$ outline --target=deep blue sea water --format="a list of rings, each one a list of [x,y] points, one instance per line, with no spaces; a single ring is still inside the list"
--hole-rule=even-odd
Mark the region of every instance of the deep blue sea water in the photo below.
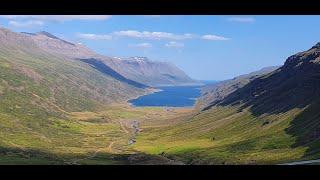
[[[129,103],[131,103],[135,106],[157,106],[178,107],[186,107],[193,106],[196,100],[200,95],[200,87],[202,86],[172,86],[170,87],[157,87],[157,88],[162,90],[162,91],[140,97],[136,99],[130,100]]]

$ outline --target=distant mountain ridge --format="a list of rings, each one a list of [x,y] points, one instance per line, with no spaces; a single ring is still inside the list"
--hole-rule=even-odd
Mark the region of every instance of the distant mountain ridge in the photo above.
[[[226,80],[207,85],[202,88],[202,94],[200,98],[198,99],[197,103],[197,107],[202,108],[216,103],[223,99],[233,92],[249,83],[251,81],[261,76],[269,73],[279,68],[281,66],[269,66],[271,67],[266,67],[261,69],[257,71],[252,72],[248,74],[241,75],[233,78],[233,79]]]
[[[4,57],[20,60],[18,61],[10,61],[18,66],[23,66],[26,70],[26,65],[30,62],[14,56],[34,58],[39,60],[44,59],[49,60],[46,64],[42,64],[43,67],[39,67],[41,63],[38,64],[39,68],[47,68],[47,66],[61,66],[66,63],[71,65],[70,68],[76,64],[89,71],[88,67],[114,80],[118,81],[125,86],[132,87],[143,94],[148,91],[146,88],[151,86],[155,87],[160,86],[191,85],[198,84],[200,83],[187,76],[184,72],[171,63],[164,62],[152,61],[145,57],[114,58],[105,56],[98,54],[80,43],[71,43],[47,32],[43,31],[36,33],[26,33],[28,32],[17,33],[5,28],[0,28],[0,39],[1,45],[0,49]],[[117,85],[113,85],[110,82],[105,90],[114,88],[114,93],[122,88],[117,88]],[[125,92],[125,96],[120,95],[109,99],[128,99],[129,94]],[[28,66],[28,71],[35,71],[35,65]],[[105,103],[110,103],[103,98],[101,98],[97,101],[104,100]],[[136,97],[137,93],[133,93],[131,97]],[[54,68],[48,72],[56,70]],[[95,85],[95,87],[99,87],[101,85]],[[66,74],[65,78],[69,78]],[[131,92],[130,88],[127,92]],[[96,97],[99,93],[95,93]]]
[[[139,88],[145,88],[149,87],[145,85],[134,81],[126,78],[121,75],[115,71],[111,68],[104,64],[103,62],[93,58],[89,58],[91,59],[78,59],[81,61],[89,64],[96,69],[101,72],[105,74],[110,75],[114,78],[118,80],[122,81]]]
[[[173,64],[165,62],[156,61],[152,61],[145,57],[134,57],[124,58],[110,57],[98,54],[85,46],[81,44],[76,44],[66,41],[55,36],[47,32],[42,31],[38,33],[22,33],[27,36],[31,36],[35,43],[43,50],[57,56],[64,57],[70,59],[89,59],[93,58],[103,63],[111,68],[126,78],[148,86],[180,85],[191,85],[198,84],[200,83],[192,79],[181,70]]]
[[[68,43],[52,35],[42,32],[30,35],[23,33],[16,33],[4,28],[0,28],[0,64],[2,76],[0,78],[0,86],[2,90],[2,97],[10,96],[16,91],[8,91],[16,86],[26,90],[15,95],[17,98],[25,96],[25,94],[33,94],[28,96],[29,100],[26,99],[20,106],[25,107],[31,107],[30,103],[34,101],[33,95],[42,99],[47,99],[48,104],[47,110],[52,109],[67,111],[73,111],[92,110],[111,103],[122,103],[134,97],[148,93],[150,90],[146,86],[123,77],[107,66],[103,66],[103,73],[100,68],[95,66],[87,62],[80,61],[74,57],[90,56],[95,54],[92,51],[84,46],[76,44]],[[20,102],[17,100],[12,100],[12,102]],[[0,102],[5,104],[5,101]]]
[[[167,62],[154,61],[150,60],[146,57],[130,57],[128,58],[113,58],[117,60],[112,60],[112,64],[109,65],[114,68],[114,69],[130,79],[150,86],[172,86],[177,85],[175,86],[188,85],[198,85],[202,83],[192,79],[181,70],[171,63]],[[103,61],[107,63],[107,61]]]

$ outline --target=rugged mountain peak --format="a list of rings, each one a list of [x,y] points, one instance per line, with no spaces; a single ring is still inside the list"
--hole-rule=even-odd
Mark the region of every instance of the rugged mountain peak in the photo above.
[[[317,43],[317,44],[312,47],[313,50],[315,48],[320,49],[320,42]]]
[[[294,68],[301,67],[304,65],[310,65],[311,63],[320,64],[320,43],[318,43],[315,45],[310,49],[306,51],[298,53],[294,55],[289,57],[286,61],[283,67],[283,68],[287,69],[288,68]]]

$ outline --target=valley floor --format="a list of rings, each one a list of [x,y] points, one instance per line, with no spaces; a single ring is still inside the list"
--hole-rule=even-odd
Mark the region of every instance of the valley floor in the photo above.
[[[69,113],[67,119],[49,119],[45,126],[34,127],[34,124],[29,124],[26,122],[21,122],[17,119],[4,114],[0,114],[0,127],[2,130],[0,133],[0,164],[174,164],[173,160],[157,155],[149,155],[143,152],[137,151],[133,146],[136,140],[135,136],[143,132],[144,128],[166,126],[177,122],[176,118],[186,114],[192,113],[192,109],[185,109],[181,108],[177,109],[165,108],[133,108],[128,105],[117,105],[108,106],[104,111],[94,112],[75,112]]]
[[[295,116],[304,110],[294,109],[286,113],[274,115],[264,115],[256,117],[247,109],[240,111],[234,107],[216,107],[200,113],[190,108],[132,107],[128,105],[117,105],[108,106],[105,110],[97,112],[77,112],[69,113],[65,119],[49,119],[44,124],[32,125],[4,114],[0,114],[0,164],[278,164],[302,160],[315,159],[319,158],[318,144],[307,146],[295,146],[297,139],[292,133],[288,133],[288,128]]]

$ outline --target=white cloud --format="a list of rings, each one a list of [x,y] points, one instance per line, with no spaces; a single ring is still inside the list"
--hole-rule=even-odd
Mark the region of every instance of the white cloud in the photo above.
[[[9,26],[15,27],[18,28],[31,28],[37,26],[42,26],[44,23],[42,21],[34,20],[31,20],[27,21],[10,21],[8,22]]]
[[[0,17],[12,20],[24,20],[28,19],[33,20],[52,21],[61,21],[80,20],[105,20],[110,18],[112,16],[108,15],[1,15]]]
[[[184,46],[184,44],[182,43],[177,42],[173,41],[170,42],[165,44],[166,47],[171,48],[183,48]]]
[[[227,19],[229,20],[227,21],[234,22],[247,23],[251,23],[255,22],[255,19],[252,17],[231,17]]]
[[[165,32],[157,32],[141,31],[131,30],[127,30],[125,31],[118,31],[113,33],[114,35],[119,36],[135,38],[148,39],[161,40],[163,39],[178,40],[190,39],[194,37],[193,36],[192,34],[176,34]]]
[[[131,47],[144,49],[147,49],[152,48],[152,44],[148,43],[141,43],[137,44],[132,44],[128,46]]]
[[[92,34],[88,34],[78,33],[77,36],[78,37],[82,39],[97,40],[111,40],[112,38],[112,36],[110,35],[106,35]]]
[[[114,37],[120,37],[135,38],[139,39],[158,40],[172,40],[164,46],[169,47],[178,47],[185,46],[183,45],[185,44],[176,42],[176,41],[190,39],[199,39],[217,41],[228,40],[230,39],[222,36],[213,35],[207,34],[209,35],[199,35],[187,33],[183,34],[177,34],[166,32],[156,32],[142,31],[130,30],[126,30],[124,31],[116,31],[111,33],[98,35],[96,34],[86,34],[78,33],[77,35],[79,38],[95,40],[109,40],[113,38]]]
[[[203,35],[201,38],[205,40],[217,41],[221,41],[228,40],[230,39],[222,36],[212,35]]]

